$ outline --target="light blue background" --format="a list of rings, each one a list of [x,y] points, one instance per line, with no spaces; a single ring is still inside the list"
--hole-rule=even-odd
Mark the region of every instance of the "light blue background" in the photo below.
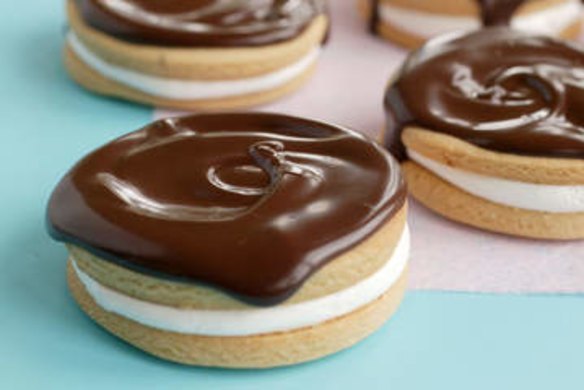
[[[65,249],[49,240],[44,230],[44,209],[49,193],[60,177],[78,158],[105,141],[149,122],[152,111],[141,107],[94,97],[74,86],[66,77],[59,61],[64,21],[62,2],[53,0],[16,1],[2,0],[0,4],[0,135],[0,195],[3,207],[0,221],[0,389],[30,389],[221,388],[318,389],[322,388],[451,389],[584,389],[584,300],[582,296],[491,296],[487,295],[420,292],[409,294],[397,315],[375,335],[354,348],[317,362],[290,368],[264,371],[231,371],[182,367],[152,358],[118,341],[89,321],[77,308],[67,293],[64,279]]]

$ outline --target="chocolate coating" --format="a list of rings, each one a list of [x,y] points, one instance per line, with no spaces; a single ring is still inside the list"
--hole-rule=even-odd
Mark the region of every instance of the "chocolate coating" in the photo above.
[[[319,15],[325,12],[324,0],[131,0],[74,0],[84,20],[93,27],[115,37],[129,42],[167,46],[206,46],[210,47],[233,46],[260,46],[288,40],[298,36]]]
[[[501,26],[506,26],[510,25],[513,16],[520,6],[528,0],[475,0],[479,9],[479,16],[484,27]],[[372,9],[370,19],[370,31],[375,34],[377,31],[377,27],[379,20],[379,10],[380,0],[370,0],[372,3]]]
[[[509,26],[513,16],[520,6],[528,0],[478,0],[481,21],[484,27],[501,26]]]
[[[404,159],[401,131],[406,125],[417,125],[435,131],[452,135],[482,148],[515,154],[547,157],[584,158],[584,50],[574,44],[547,37],[535,36],[505,28],[492,28],[466,35],[454,34],[435,39],[410,55],[395,81],[389,86],[385,99],[388,121],[386,145]]]
[[[99,256],[131,269],[181,281],[207,284],[220,288],[252,304],[267,305],[279,303],[296,291],[309,276],[332,259],[358,244],[388,221],[404,204],[406,194],[398,163],[380,146],[356,133],[323,123],[274,114],[207,114],[159,121],[107,144],[81,160],[62,180],[53,193],[48,206],[48,229],[55,239],[73,243]]]

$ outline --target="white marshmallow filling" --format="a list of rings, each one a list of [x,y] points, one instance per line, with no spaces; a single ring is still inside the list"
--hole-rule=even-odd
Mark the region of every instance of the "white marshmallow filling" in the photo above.
[[[584,212],[584,185],[555,185],[528,183],[483,175],[455,168],[441,163],[420,154],[412,149],[407,150],[409,158],[442,179],[468,193],[495,203],[510,207],[540,212],[561,213],[573,213]]]
[[[246,336],[288,331],[317,325],[352,312],[376,300],[391,288],[405,272],[408,261],[410,248],[410,235],[407,226],[403,232],[398,243],[389,260],[375,273],[355,284],[341,291],[316,299],[288,305],[279,305],[271,307],[234,310],[217,310],[183,309],[145,301],[121,293],[103,285],[81,270],[75,260],[71,258],[74,271],[87,292],[98,306],[103,309],[146,326],[167,331],[188,334],[208,336]]]
[[[272,72],[258,76],[231,80],[224,80],[202,81],[165,78],[150,75],[109,63],[90,50],[79,38],[74,32],[70,31],[67,36],[67,43],[76,55],[88,66],[105,77],[116,82],[149,95],[165,99],[182,100],[218,99],[268,91],[285,85],[301,75],[311,67],[316,61],[321,49],[317,47],[308,52],[304,57],[287,66]]]
[[[415,10],[380,2],[379,9],[380,20],[403,31],[427,39],[445,33],[456,31],[476,30],[482,26],[478,17],[449,15]],[[569,0],[537,11],[515,17],[511,21],[512,27],[521,30],[540,34],[557,35],[578,21],[582,16],[582,6],[579,0]]]

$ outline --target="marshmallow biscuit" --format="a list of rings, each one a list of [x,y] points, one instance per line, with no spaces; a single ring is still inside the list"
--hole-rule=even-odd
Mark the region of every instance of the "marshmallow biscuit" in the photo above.
[[[386,145],[402,158],[410,192],[425,205],[448,218],[474,226],[497,232],[538,239],[584,239],[584,118],[581,114],[580,96],[584,91],[584,52],[580,47],[553,39],[501,28],[491,28],[468,35],[456,34],[434,39],[410,56],[387,91],[385,99],[388,121],[385,137]]]
[[[371,32],[408,48],[416,48],[422,45],[425,41],[438,35],[455,31],[470,31],[485,27],[500,25],[507,25],[520,30],[537,34],[542,34],[571,39],[575,39],[579,36],[581,28],[582,6],[580,0],[497,0],[493,1],[473,0],[451,0],[438,2],[427,0],[416,1],[394,0],[359,0],[361,12],[369,20]]]
[[[269,367],[293,364],[322,357],[354,344],[380,327],[396,311],[405,290],[410,241],[406,223],[406,193],[399,165],[382,147],[354,132],[327,124],[274,114],[211,114],[159,121],[108,144],[84,158],[62,179],[51,197],[48,210],[49,230],[54,238],[66,243],[69,251],[68,280],[73,297],[90,317],[120,338],[156,356],[185,364],[228,367]]]
[[[323,1],[302,1],[291,4],[265,1],[255,9],[247,2],[236,0],[225,2],[188,3],[176,1],[153,3],[136,0],[125,0],[121,2],[103,2],[96,0],[68,0],[68,10],[70,29],[66,37],[65,62],[70,74],[78,83],[94,92],[156,106],[183,109],[220,109],[261,104],[271,101],[296,89],[308,78],[314,69],[323,43],[328,32],[328,19]]]

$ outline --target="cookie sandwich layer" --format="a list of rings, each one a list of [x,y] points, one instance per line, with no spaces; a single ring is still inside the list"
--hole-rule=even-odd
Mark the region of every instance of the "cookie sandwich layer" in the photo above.
[[[155,355],[189,364],[253,367],[273,366],[314,359],[350,345],[369,334],[393,313],[403,294],[409,246],[406,224],[405,191],[397,162],[373,142],[351,131],[327,124],[272,114],[215,114],[160,121],[115,141],[85,157],[61,182],[51,198],[48,215],[52,236],[67,243],[70,253],[69,280],[73,294],[87,313],[116,335]],[[333,327],[337,331],[323,336],[321,348],[294,345],[287,355],[283,341],[296,337],[300,344],[321,327]],[[254,358],[237,352],[243,343],[248,348],[258,348],[257,338],[273,337],[274,345],[263,345]],[[219,339],[232,358],[219,358],[213,348]],[[155,346],[137,336],[145,331],[157,333]],[[210,351],[206,354],[183,346],[196,344]],[[298,348],[310,349],[305,354],[291,351]],[[366,317],[371,322],[354,327]],[[136,332],[122,330],[129,326]]]
[[[385,144],[407,161],[406,176],[416,177],[410,181],[410,191],[429,207],[453,219],[495,231],[536,238],[571,239],[584,237],[584,121],[578,108],[579,96],[584,88],[584,79],[580,71],[584,63],[584,52],[579,47],[553,39],[496,27],[465,36],[457,34],[436,39],[411,55],[386,94],[388,121]],[[433,185],[423,184],[422,177],[429,178]]]
[[[416,2],[415,6],[409,2],[398,0],[362,0],[361,10],[369,17],[372,31],[387,39],[391,40],[407,47],[415,48],[421,46],[426,40],[442,34],[457,31],[473,31],[484,26],[505,25],[524,31],[534,33],[574,39],[578,37],[580,31],[582,14],[582,6],[580,0],[538,0],[534,1],[518,0],[481,1],[475,0],[436,2]]]
[[[92,91],[148,104],[176,108],[211,109],[252,105],[270,101],[298,87],[314,70],[317,58],[328,31],[328,21],[323,2],[299,2],[285,7],[268,1],[255,11],[245,2],[199,5],[170,2],[164,7],[138,1],[129,1],[127,7],[120,8],[115,4],[106,4],[92,0],[72,1],[67,5],[71,29],[67,37],[65,60],[68,70],[74,79]],[[165,23],[154,24],[155,16]]]

